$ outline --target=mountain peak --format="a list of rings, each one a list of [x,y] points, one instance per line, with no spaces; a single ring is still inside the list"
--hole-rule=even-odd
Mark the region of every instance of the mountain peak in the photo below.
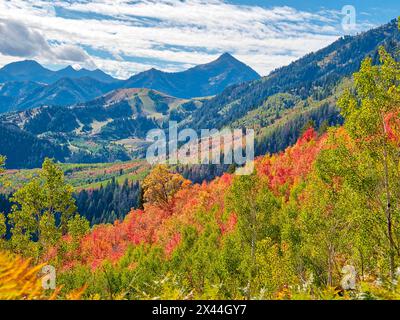
[[[12,72],[16,70],[28,69],[31,70],[45,69],[43,66],[36,61],[34,60],[21,60],[23,61],[18,61],[10,63],[4,66],[1,70],[8,72]]]
[[[236,58],[229,53],[227,52],[226,52],[221,55],[220,56],[217,60],[218,61],[239,61]]]
[[[72,71],[72,72],[76,70],[75,68],[74,68],[70,65],[68,65],[68,66],[58,71]]]
[[[155,77],[158,75],[162,74],[163,72],[153,67],[149,69],[138,73],[132,76],[127,80],[125,81],[129,81],[130,79],[134,79],[140,77],[140,78],[144,78],[149,76],[151,77]]]
[[[187,70],[178,72],[164,72],[154,68],[137,74],[125,81],[123,85],[124,88],[147,88],[159,91],[171,96],[182,98],[188,98],[210,96],[220,93],[227,87],[231,85],[253,80],[261,78],[255,71],[245,64],[241,62],[228,53],[224,53],[218,59],[205,64],[195,66]]]
[[[7,65],[10,65],[8,66],[15,65],[24,65],[37,66],[41,66],[37,61],[33,60],[26,59],[28,60],[24,60],[13,62]]]
[[[161,71],[153,67],[152,68],[147,71],[147,72],[152,73],[160,73]]]

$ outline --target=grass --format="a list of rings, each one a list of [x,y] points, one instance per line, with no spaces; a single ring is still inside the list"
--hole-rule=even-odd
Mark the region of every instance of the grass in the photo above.
[[[127,179],[132,182],[144,179],[150,169],[150,165],[144,160],[134,160],[134,161],[111,163],[85,164],[59,164],[64,172],[67,182],[71,184],[77,191],[85,189],[96,189],[106,185],[114,179],[119,183],[123,183]],[[0,175],[0,193],[9,193],[17,189],[34,177],[38,175],[40,169],[21,170],[7,170],[4,174]]]

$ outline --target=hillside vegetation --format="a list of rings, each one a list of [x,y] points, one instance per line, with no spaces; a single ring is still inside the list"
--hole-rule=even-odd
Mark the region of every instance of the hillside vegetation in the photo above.
[[[331,127],[324,133],[318,133],[310,126],[295,144],[280,153],[258,157],[253,175],[237,176],[227,173],[207,183],[194,184],[164,165],[155,166],[143,181],[142,208],[130,212],[123,220],[91,227],[87,220],[79,216],[72,195],[73,189],[66,181],[62,170],[50,160],[45,161],[38,177],[33,178],[14,193],[13,200],[16,204],[7,219],[1,218],[0,233],[8,236],[0,240],[2,248],[38,263],[45,261],[57,267],[60,286],[59,297],[65,298],[78,291],[83,299],[363,299],[398,299],[400,294],[398,269],[400,265],[400,171],[398,154],[400,149],[400,65],[382,46],[379,50],[379,66],[368,57],[354,76],[354,90],[345,89],[338,100],[344,126]],[[290,96],[281,96],[282,101],[290,100]]]

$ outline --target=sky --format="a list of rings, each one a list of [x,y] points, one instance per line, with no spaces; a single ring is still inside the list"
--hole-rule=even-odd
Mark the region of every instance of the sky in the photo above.
[[[123,79],[142,71],[152,68],[173,72],[184,70],[195,65],[210,62],[223,53],[228,52],[254,69],[260,74],[264,75],[303,56],[326,46],[345,34],[355,34],[386,23],[400,15],[400,0],[350,0],[346,1],[296,0],[81,0],[0,0],[0,66],[14,61],[33,59],[54,70],[70,65],[75,68],[100,69],[118,78]]]

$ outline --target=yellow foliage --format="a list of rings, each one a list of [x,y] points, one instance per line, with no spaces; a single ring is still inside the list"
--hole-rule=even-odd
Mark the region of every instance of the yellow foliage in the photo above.
[[[43,265],[32,267],[30,265],[30,260],[24,260],[18,256],[5,252],[0,252],[0,300],[17,300],[40,299],[44,293],[41,284],[41,280],[38,275]]]
[[[25,260],[18,256],[9,252],[0,251],[0,300],[37,300],[42,299],[55,300],[59,299],[74,300],[80,300],[87,287],[86,285],[79,289],[70,292],[63,297],[60,296],[61,287],[57,288],[49,295],[42,287],[42,280],[40,276],[41,271],[44,264],[31,267],[31,259]]]
[[[396,280],[396,285],[392,284],[378,284],[375,282],[361,282],[361,293],[360,298],[366,300],[400,300],[400,283]]]
[[[144,198],[145,201],[152,204],[164,209],[169,207],[173,198],[177,191],[186,187],[192,183],[190,181],[185,179],[179,174],[170,172],[166,165],[157,165],[145,179],[143,182]]]
[[[81,300],[82,295],[83,295],[87,288],[87,285],[86,285],[81,288],[73,291],[67,294],[66,297],[67,300]]]

